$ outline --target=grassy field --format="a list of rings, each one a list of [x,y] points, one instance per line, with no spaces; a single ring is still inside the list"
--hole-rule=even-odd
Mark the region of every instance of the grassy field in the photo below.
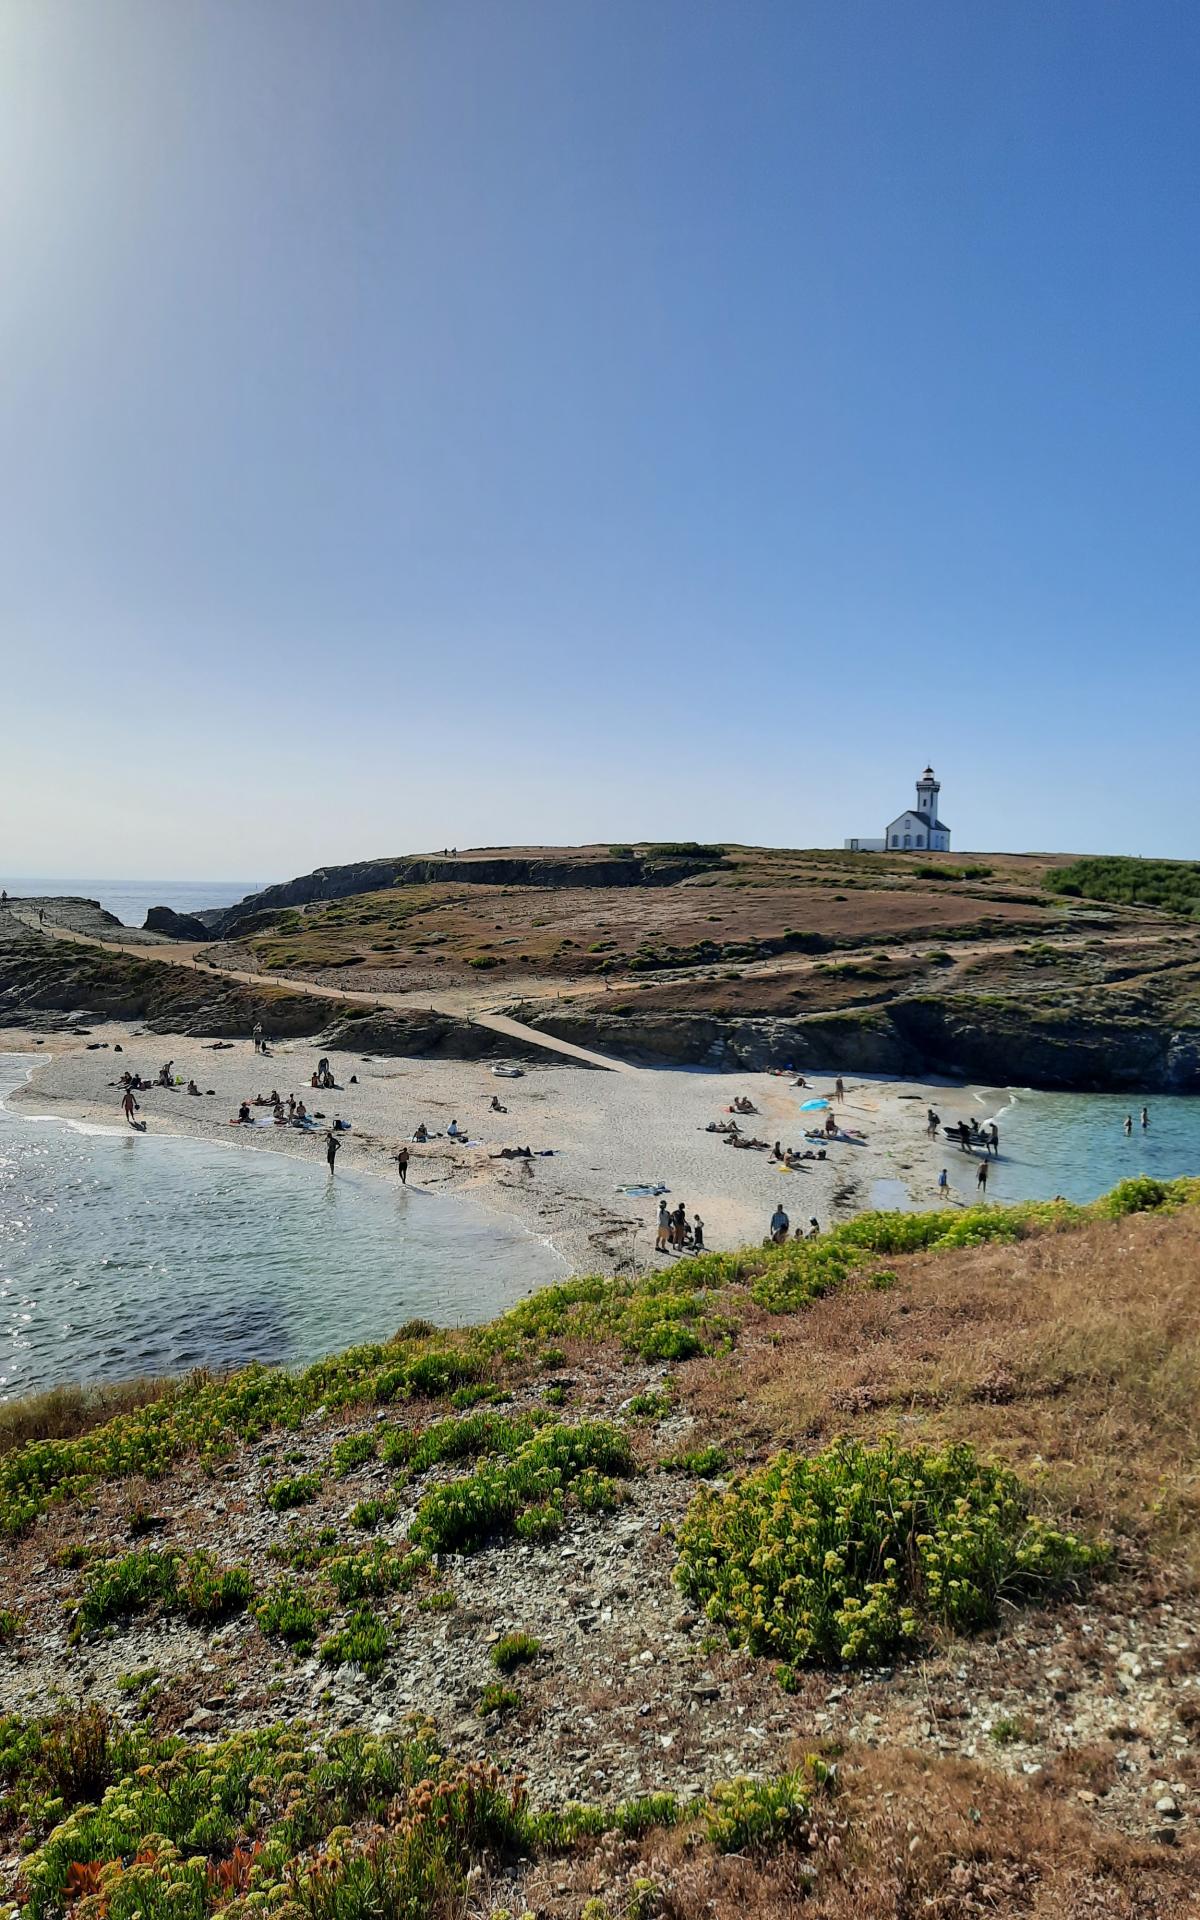
[[[542,853],[565,878],[555,888],[448,882],[405,886],[287,910],[247,942],[259,968],[329,977],[344,970],[357,986],[461,986],[491,976],[502,994],[533,978],[572,983],[618,978],[648,979],[669,972],[777,961],[841,949],[1021,936],[1069,925],[1085,911],[1049,892],[1043,883],[1054,862],[1035,856],[990,856],[984,861],[730,847],[719,860],[670,885],[598,886],[570,884],[569,876],[608,849],[505,849],[513,857]],[[467,874],[473,856],[462,855],[456,866]]]

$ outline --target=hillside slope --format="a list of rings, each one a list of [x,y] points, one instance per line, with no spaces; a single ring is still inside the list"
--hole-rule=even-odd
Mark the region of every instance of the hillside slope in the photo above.
[[[0,1651],[0,1702],[34,1719],[0,1725],[0,1843],[31,1920],[63,1912],[90,1882],[69,1863],[145,1855],[112,1913],[159,1913],[159,1884],[198,1873],[187,1910],[200,1920],[240,1887],[237,1849],[261,1846],[259,1883],[323,1920],[387,1909],[458,1916],[528,1908],[557,1920],[639,1913],[688,1920],[710,1913],[908,1920],[915,1914],[1181,1916],[1194,1910],[1200,1709],[1200,1460],[1193,1412],[1200,1380],[1200,1187],[1141,1182],[1088,1210],[1063,1207],[863,1217],[815,1244],[680,1263],[643,1283],[574,1282],[532,1298],[489,1330],[439,1339],[420,1328],[297,1377],[265,1374],[130,1393],[118,1428],[88,1425],[105,1408],[67,1397],[9,1414],[13,1450],[0,1458],[8,1651]],[[798,1661],[781,1687],[773,1659],[742,1645],[714,1593],[707,1619],[679,1584],[698,1522],[749,1496],[782,1446],[822,1473],[899,1427],[929,1486],[972,1456],[1016,1472],[1000,1508],[962,1507],[980,1546],[964,1594],[995,1597],[973,1625],[939,1622],[925,1577],[911,1648],[881,1619],[866,1659]],[[1011,1503],[1026,1542],[1070,1528],[1061,1575],[1021,1576],[988,1515]],[[121,1817],[71,1813],[140,1763],[147,1771],[110,1796]],[[430,1884],[423,1812],[431,1794],[446,1841]],[[36,1718],[51,1683],[84,1704],[46,1728]],[[431,1713],[437,1731],[400,1747],[395,1732],[409,1712]],[[534,1819],[528,1809],[575,1801],[608,1810]],[[50,1447],[30,1436],[55,1428],[81,1436]],[[146,1834],[177,1836],[179,1867]],[[202,1825],[217,1780],[222,1820]],[[283,1719],[299,1738],[255,1732]],[[335,1727],[370,1736],[352,1751]]]

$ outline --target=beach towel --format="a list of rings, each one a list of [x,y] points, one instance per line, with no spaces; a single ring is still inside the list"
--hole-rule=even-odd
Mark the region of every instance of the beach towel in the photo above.
[[[670,1191],[669,1187],[661,1183],[630,1183],[618,1186],[613,1191],[626,1196],[639,1198],[648,1197],[657,1197]]]

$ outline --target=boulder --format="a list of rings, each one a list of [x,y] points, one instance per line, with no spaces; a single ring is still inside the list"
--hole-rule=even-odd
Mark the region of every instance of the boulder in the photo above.
[[[208,940],[214,937],[212,931],[198,918],[189,914],[181,914],[166,906],[155,906],[148,909],[143,930],[162,934],[174,939],[190,941]]]

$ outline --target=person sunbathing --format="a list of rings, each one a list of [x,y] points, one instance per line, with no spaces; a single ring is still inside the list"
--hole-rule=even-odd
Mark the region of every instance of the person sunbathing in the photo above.
[[[248,1125],[254,1125],[248,1101],[243,1101],[240,1105],[236,1121],[231,1124]]]
[[[201,1091],[193,1079],[189,1079],[186,1088],[186,1094],[193,1096],[200,1097]]]
[[[425,1123],[421,1122],[417,1127],[412,1137],[414,1143],[426,1143],[429,1138],[428,1130]]]
[[[506,1114],[508,1110],[500,1101],[494,1093],[490,1102],[489,1111]]]

